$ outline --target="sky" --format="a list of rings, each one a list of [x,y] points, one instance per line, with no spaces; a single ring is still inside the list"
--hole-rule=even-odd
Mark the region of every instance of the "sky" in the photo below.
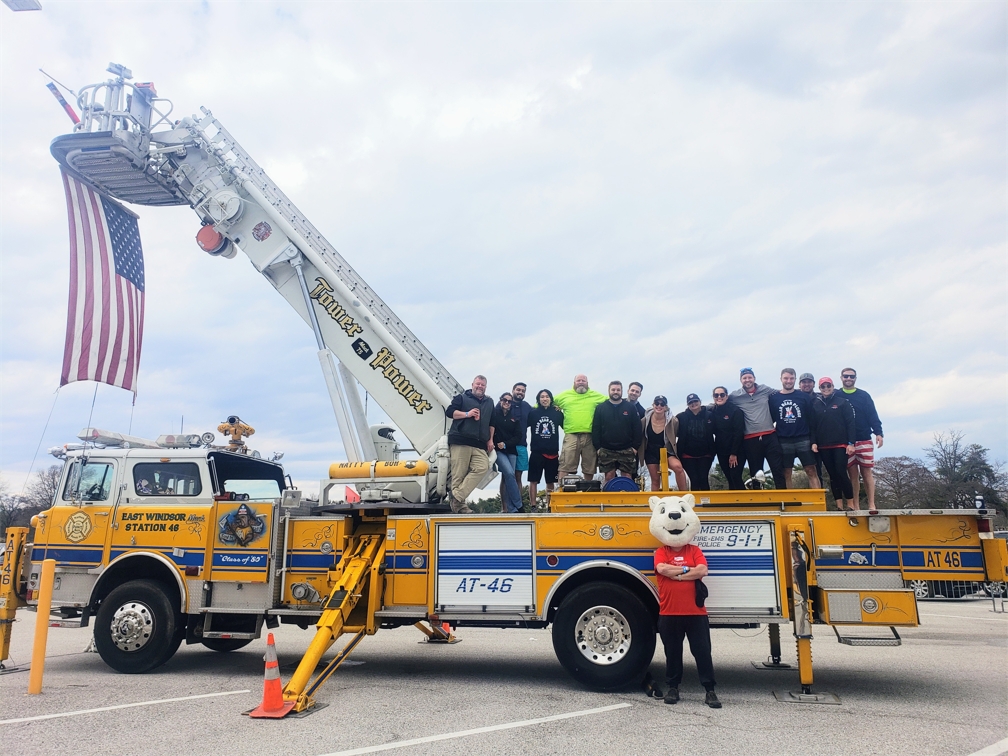
[[[146,323],[137,394],[84,382],[58,388],[66,319],[69,244],[62,184],[48,143],[71,127],[38,68],[74,89],[105,79],[109,61],[123,64],[173,102],[176,117],[208,107],[293,201],[464,386],[482,372],[494,397],[518,381],[559,392],[583,371],[598,390],[614,379],[643,382],[645,401],[663,393],[678,411],[691,391],[707,397],[716,383],[737,388],[740,367],[753,366],[759,382],[777,386],[783,366],[834,377],[848,365],[875,399],[885,432],[884,453],[920,456],[936,432],[957,428],[1000,460],[1008,459],[1008,89],[1005,3],[402,3],[144,2],[44,2],[42,12],[0,11],[0,476],[17,489],[31,468],[52,464],[44,449],[71,441],[87,425],[153,438],[162,433],[211,430],[233,413],[257,429],[249,444],[266,455],[279,450],[293,479],[311,490],[344,453],[308,328],[244,257],[213,259],[195,245],[199,219],[188,207],[138,208],[146,267]],[[371,400],[370,420],[386,419]]]

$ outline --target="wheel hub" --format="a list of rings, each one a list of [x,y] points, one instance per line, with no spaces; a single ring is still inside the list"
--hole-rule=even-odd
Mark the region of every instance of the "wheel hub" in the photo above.
[[[629,623],[621,613],[612,607],[604,606],[596,606],[585,611],[578,620],[574,628],[576,644],[582,655],[594,664],[609,665],[617,662],[625,656],[631,645],[631,636]]]
[[[119,607],[114,614],[111,623],[111,638],[117,648],[125,652],[134,652],[142,648],[149,642],[154,630],[154,619],[152,609],[140,602],[129,602]]]

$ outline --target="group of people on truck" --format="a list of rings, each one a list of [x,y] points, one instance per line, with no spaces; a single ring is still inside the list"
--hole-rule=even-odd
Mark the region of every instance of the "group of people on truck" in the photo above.
[[[496,464],[501,476],[501,508],[508,513],[522,511],[522,473],[527,471],[530,501],[535,502],[539,483],[552,492],[559,478],[580,474],[587,480],[600,471],[607,482],[619,475],[635,478],[646,469],[652,492],[662,490],[661,449],[666,449],[669,469],[678,490],[707,490],[715,458],[731,490],[762,487],[763,469],[767,463],[776,489],[791,488],[794,463],[797,458],[813,489],[821,487],[825,470],[838,508],[859,511],[859,486],[863,479],[870,513],[875,513],[874,448],[883,444],[882,427],[871,394],[855,387],[857,372],[848,366],[841,371],[841,387],[826,375],[817,382],[811,372],[798,375],[792,367],[781,370],[781,389],[757,383],[752,368],[740,369],[740,388],[730,392],[725,386],[716,386],[707,405],[696,392],[686,396],[686,410],[673,414],[666,397],[658,394],[647,409],[638,401],[644,389],[640,382],[630,382],[625,399],[621,381],[610,381],[607,395],[591,389],[586,374],[575,375],[572,387],[555,395],[546,388],[536,393],[534,405],[526,401],[527,384],[518,382],[495,403],[486,393],[487,379],[476,375],[471,388],[454,397],[445,412],[452,421],[448,435],[451,463],[450,501],[453,512],[472,512],[465,501],[490,470],[490,453],[496,451]],[[742,471],[747,465],[750,477],[747,484]]]

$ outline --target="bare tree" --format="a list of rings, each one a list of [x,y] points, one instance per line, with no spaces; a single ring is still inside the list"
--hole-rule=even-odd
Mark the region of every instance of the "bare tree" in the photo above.
[[[11,494],[7,482],[0,478],[0,532],[5,538],[7,528],[15,525],[23,503],[21,497]]]
[[[26,501],[25,506],[29,509],[34,509],[33,514],[48,508],[52,505],[55,500],[59,485],[62,472],[62,465],[53,465],[45,469],[37,471],[34,479],[27,489],[25,497]]]
[[[1008,486],[1003,464],[988,460],[989,449],[977,444],[966,445],[963,441],[965,434],[961,431],[950,430],[946,433],[935,434],[934,443],[924,451],[931,462],[936,483],[936,504],[942,503],[947,506],[972,507],[976,495],[983,495],[988,506],[1004,508]]]
[[[0,480],[0,534],[4,533],[8,527],[16,526],[27,527],[34,515],[52,506],[55,499],[62,472],[62,465],[54,465],[36,472],[24,495],[11,494],[5,481]]]
[[[877,505],[887,508],[917,508],[930,506],[935,493],[935,476],[921,460],[905,456],[878,458],[875,467]]]

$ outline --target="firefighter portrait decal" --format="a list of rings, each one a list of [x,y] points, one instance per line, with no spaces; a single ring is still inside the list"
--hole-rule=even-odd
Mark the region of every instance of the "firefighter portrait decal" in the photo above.
[[[244,547],[248,546],[260,537],[266,531],[266,520],[261,516],[257,516],[253,510],[243,502],[238,508],[222,517],[219,522],[219,540],[225,544]]]

